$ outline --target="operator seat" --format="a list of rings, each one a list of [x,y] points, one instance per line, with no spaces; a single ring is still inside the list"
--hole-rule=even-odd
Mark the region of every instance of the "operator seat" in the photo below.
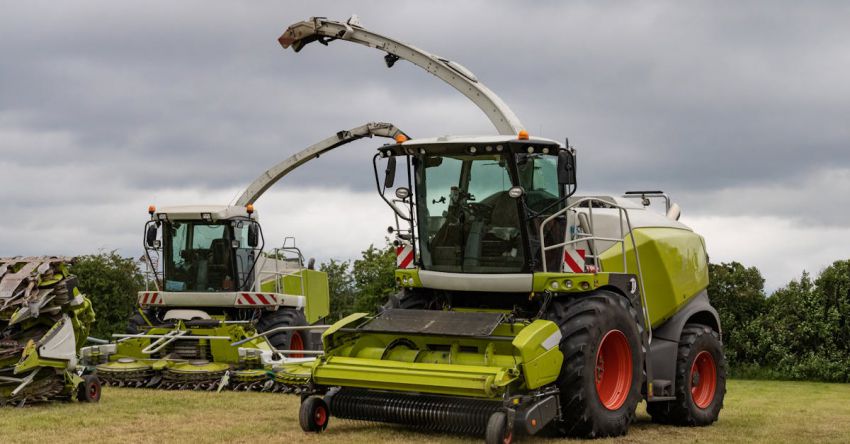
[[[210,243],[211,259],[208,265],[208,282],[212,285],[222,285],[230,270],[230,256],[231,252],[230,241],[226,239],[215,239]]]

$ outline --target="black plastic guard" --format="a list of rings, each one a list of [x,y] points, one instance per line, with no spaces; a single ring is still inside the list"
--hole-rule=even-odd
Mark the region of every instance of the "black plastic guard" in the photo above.
[[[371,332],[463,336],[489,336],[504,319],[504,315],[500,313],[443,311],[434,310],[388,309],[360,328],[363,331]]]

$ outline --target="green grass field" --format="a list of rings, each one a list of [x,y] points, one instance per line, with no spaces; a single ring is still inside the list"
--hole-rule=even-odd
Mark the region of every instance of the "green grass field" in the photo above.
[[[141,443],[185,442],[202,443],[237,442],[243,443],[258,442],[266,443],[323,442],[332,443],[467,442],[472,439],[410,431],[400,427],[332,419],[328,430],[319,436],[301,433],[297,420],[298,398],[292,395],[253,393],[217,393],[106,388],[100,404],[61,403],[0,410],[0,443],[88,442]],[[850,442],[850,384],[834,384],[735,380],[729,382],[726,404],[717,424],[704,428],[679,428],[652,424],[641,405],[638,417],[628,436],[618,442],[664,443],[669,442]],[[523,442],[559,442],[554,439],[525,438]],[[594,443],[606,443],[610,440],[598,440]]]

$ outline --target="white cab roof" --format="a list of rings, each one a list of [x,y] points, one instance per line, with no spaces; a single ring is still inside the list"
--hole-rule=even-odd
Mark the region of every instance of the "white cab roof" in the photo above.
[[[403,142],[402,146],[436,144],[447,143],[457,143],[486,144],[491,143],[493,144],[517,141],[517,136],[513,135],[499,135],[477,136],[463,136],[449,135],[447,136],[435,137],[429,138],[413,139]],[[532,142],[537,141],[545,143],[559,144],[559,142],[550,139],[535,137],[531,136],[528,140]]]
[[[185,206],[179,206],[165,207],[157,210],[156,214],[166,214],[169,220],[198,220],[202,218],[200,214],[209,213],[213,220],[219,220],[228,219],[236,217],[249,217],[245,207],[237,206],[213,205],[187,205]],[[254,211],[253,218],[257,219],[257,213]]]

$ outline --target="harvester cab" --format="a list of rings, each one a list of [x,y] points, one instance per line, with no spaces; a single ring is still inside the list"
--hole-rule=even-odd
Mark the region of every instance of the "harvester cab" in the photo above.
[[[560,210],[575,191],[575,152],[552,140],[511,136],[487,137],[446,137],[438,139],[411,140],[381,148],[375,158],[375,170],[385,169],[385,178],[389,178],[399,162],[410,168],[404,175],[409,181],[395,189],[396,200],[390,201],[401,223],[388,231],[396,233],[396,245],[402,247],[398,264],[400,269],[420,268],[419,279],[425,279],[424,285],[431,288],[442,280],[451,280],[452,276],[439,273],[457,274],[471,288],[504,287],[517,274],[515,287],[533,271],[542,271],[538,235],[540,223],[548,216]],[[395,179],[385,180],[380,193],[385,196],[388,189],[397,183]],[[414,251],[419,259],[406,261]],[[386,169],[378,164],[386,158]]]
[[[377,191],[395,213],[396,281],[399,291],[378,314],[355,313],[334,324],[323,335],[324,353],[312,365],[308,395],[303,396],[299,421],[304,431],[321,432],[331,417],[396,423],[436,430],[486,435],[487,442],[509,442],[521,432],[534,434],[546,428],[562,435],[590,437],[625,435],[639,401],[646,400],[654,421],[701,426],[716,421],[725,391],[725,368],[718,316],[707,300],[707,258],[702,237],[677,221],[677,214],[652,211],[630,197],[576,196],[576,154],[570,145],[530,136],[513,112],[468,70],[457,63],[368,30],[354,17],[343,23],[316,17],[290,26],[278,41],[298,52],[311,42],[348,41],[384,51],[388,68],[402,58],[428,71],[471,99],[488,117],[501,135],[420,139],[397,138],[396,143],[380,147],[373,160]],[[643,191],[644,200],[657,196]]]
[[[258,217],[251,204],[247,206],[189,206],[158,209],[150,207],[151,220],[145,225],[145,262],[156,289],[139,293],[138,301],[143,309],[166,307],[203,307],[215,312],[230,312],[229,318],[240,319],[256,315],[243,309],[272,309],[280,307],[304,308],[304,316],[309,323],[314,323],[327,314],[327,293],[321,290],[327,283],[325,274],[314,270],[314,262],[311,258],[305,266],[304,257],[294,243],[263,253],[265,241]],[[303,341],[298,335],[294,340]]]

